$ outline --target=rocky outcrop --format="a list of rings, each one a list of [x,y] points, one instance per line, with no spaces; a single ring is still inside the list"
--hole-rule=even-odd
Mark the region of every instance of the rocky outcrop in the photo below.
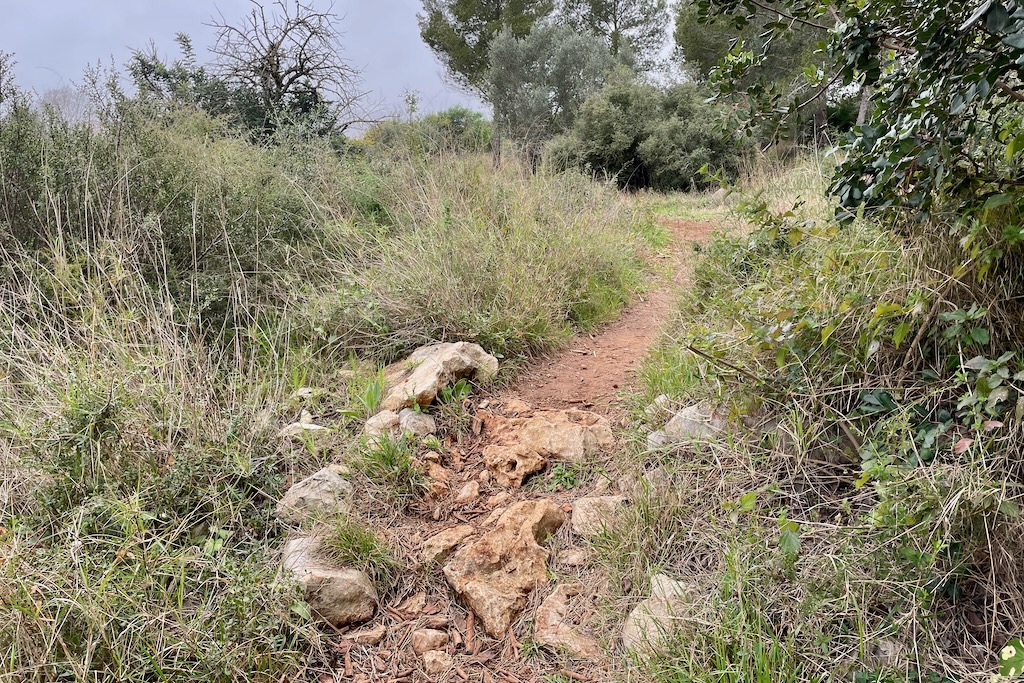
[[[725,422],[715,411],[705,404],[697,404],[680,410],[661,430],[655,431],[648,435],[647,442],[648,448],[655,449],[695,440],[707,439],[720,433],[725,427]]]
[[[534,637],[540,644],[559,650],[563,650],[578,658],[591,660],[600,656],[601,650],[599,643],[594,639],[585,635],[568,620],[569,606],[569,599],[582,593],[582,586],[578,584],[561,584],[545,599],[537,610],[534,625]]]
[[[397,411],[418,404],[425,407],[434,401],[440,389],[462,378],[493,379],[498,371],[498,360],[483,350],[479,345],[465,342],[435,344],[418,348],[405,360],[391,366],[385,370],[388,392],[380,405],[383,410]]]
[[[442,569],[450,585],[481,621],[489,635],[499,638],[505,635],[514,620],[526,606],[529,594],[546,581],[549,552],[540,544],[563,524],[565,516],[559,506],[548,500],[522,501],[503,512],[493,529],[474,542],[459,549]]]
[[[628,500],[623,496],[598,496],[577,499],[573,504],[572,517],[572,529],[574,533],[586,537],[593,537],[612,526],[619,510],[626,506]]]
[[[312,536],[293,538],[285,544],[282,560],[282,569],[293,576],[304,589],[305,599],[314,614],[332,626],[339,627],[365,621],[373,616],[377,603],[376,591],[368,576],[363,571],[334,567],[318,553],[319,540]]]
[[[482,415],[486,431],[491,442],[483,451],[485,463],[498,483],[505,486],[519,486],[526,477],[542,469],[548,460],[578,463],[593,454],[608,450],[614,446],[614,436],[607,418],[585,411],[570,409],[566,410],[538,411],[527,417],[506,418],[488,413]]]
[[[354,492],[352,485],[338,473],[337,468],[327,467],[292,486],[278,503],[276,513],[279,518],[287,522],[297,523],[309,516],[315,517],[328,515],[347,514],[351,511]]]
[[[519,487],[526,477],[539,471],[544,468],[546,461],[542,455],[522,444],[503,445],[492,444],[485,447],[482,452],[485,464],[497,483],[502,486]]]
[[[664,642],[666,637],[673,631],[673,621],[684,615],[688,606],[694,599],[690,586],[661,573],[651,578],[651,596],[635,607],[624,622],[621,635],[623,646],[626,650],[643,651],[657,650]]]

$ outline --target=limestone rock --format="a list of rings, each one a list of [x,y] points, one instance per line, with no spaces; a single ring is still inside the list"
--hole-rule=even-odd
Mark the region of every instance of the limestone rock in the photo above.
[[[561,584],[542,602],[535,615],[534,634],[537,641],[549,647],[566,650],[573,656],[583,659],[594,659],[600,656],[601,650],[599,643],[594,639],[585,635],[567,619],[569,608],[569,598],[578,595],[582,592],[582,586],[578,584]]]
[[[519,443],[542,455],[553,459],[575,463],[582,461],[588,455],[606,450],[614,446],[614,439],[609,420],[592,412],[573,409],[556,411],[542,411],[527,419],[518,430]]]
[[[314,423],[312,416],[307,410],[302,410],[298,421],[283,428],[278,434],[279,438],[301,438],[307,435],[322,431],[330,431],[325,427]]]
[[[514,620],[525,607],[530,593],[547,580],[546,565],[550,552],[539,545],[564,523],[564,514],[559,506],[549,500],[522,501],[509,508],[500,518],[494,528],[473,543],[458,550],[444,567],[443,571],[450,585],[481,620],[487,633],[496,638],[503,637]]]
[[[319,542],[315,536],[293,538],[285,544],[282,561],[282,570],[292,574],[305,591],[305,599],[313,613],[331,625],[338,627],[365,621],[373,616],[377,603],[376,592],[368,576],[362,571],[332,567],[317,553]]]
[[[595,536],[614,523],[615,517],[618,511],[627,504],[628,500],[623,496],[597,496],[577,499],[573,504],[572,519],[572,530],[580,536],[589,537]]]
[[[515,416],[524,415],[530,413],[532,410],[531,406],[522,400],[516,398],[512,398],[504,402],[503,411],[505,414]]]
[[[440,482],[447,482],[451,479],[452,475],[450,470],[437,463],[430,463],[426,469],[427,476],[432,480]]]
[[[401,421],[399,415],[393,411],[388,410],[384,410],[367,419],[364,429],[364,433],[369,436],[393,436],[399,434],[401,427]]]
[[[459,525],[440,532],[424,542],[421,551],[421,555],[425,563],[444,562],[459,544],[474,533],[474,527],[467,525]]]
[[[673,629],[673,621],[683,614],[688,604],[694,600],[688,585],[662,574],[651,577],[651,596],[635,607],[626,619],[622,629],[622,640],[624,648],[628,650],[655,650],[663,643],[665,638]]]
[[[434,629],[427,628],[414,631],[411,638],[412,649],[418,655],[423,655],[427,652],[433,650],[441,650],[447,646],[450,638],[446,632]]]
[[[528,447],[521,444],[516,444],[509,446],[492,444],[485,447],[482,452],[485,465],[492,473],[497,483],[503,486],[519,487],[526,477],[543,469],[546,461],[544,457]]]
[[[672,401],[667,395],[663,394],[655,398],[653,402],[646,407],[644,413],[650,417],[655,418],[671,412]]]
[[[335,469],[328,467],[293,485],[278,503],[276,513],[280,519],[295,523],[300,522],[306,515],[327,514],[346,514],[351,511],[354,492],[352,485],[338,474]]]
[[[376,646],[383,640],[387,633],[387,629],[383,624],[377,626],[344,635],[344,639],[349,640],[358,645],[369,646]]]
[[[456,496],[455,501],[458,504],[468,504],[477,500],[480,496],[480,483],[475,480],[470,480],[464,485]]]
[[[453,664],[451,656],[447,652],[433,650],[435,651],[426,651],[423,655],[424,670],[428,675],[435,676],[444,672],[451,668]]]
[[[698,404],[681,409],[662,429],[669,438],[678,441],[690,439],[711,437],[719,433],[724,428],[724,422],[715,414],[714,410],[703,404]]]
[[[416,404],[426,406],[433,402],[441,388],[463,378],[492,379],[498,373],[498,362],[496,358],[486,353],[479,345],[465,342],[435,344],[418,348],[404,361],[395,364],[386,369],[385,374],[389,390],[381,405],[382,409],[396,411]]]
[[[434,418],[429,415],[419,412],[409,408],[404,408],[399,414],[401,432],[408,433],[420,438],[436,434],[437,428]]]
[[[526,477],[542,469],[547,459],[578,463],[589,455],[609,449],[615,444],[612,429],[607,419],[594,413],[574,409],[564,410],[539,411],[526,418],[507,418],[489,414],[483,416],[484,424],[491,442],[483,451],[484,461],[498,483],[505,486],[519,486]]]

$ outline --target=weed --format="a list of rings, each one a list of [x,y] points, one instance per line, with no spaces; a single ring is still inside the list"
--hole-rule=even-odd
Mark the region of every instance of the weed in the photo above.
[[[385,594],[393,585],[402,567],[391,548],[368,527],[346,516],[335,521],[330,530],[322,539],[325,549],[338,565],[365,571],[374,583],[381,595]]]
[[[558,463],[552,468],[548,478],[547,487],[549,491],[554,492],[571,490],[583,483],[587,475],[587,470],[585,466],[580,463]]]
[[[426,490],[426,481],[424,473],[414,462],[415,444],[404,436],[399,438],[375,437],[357,441],[353,465],[373,483],[379,487],[384,495],[391,497],[404,504],[421,495]]]

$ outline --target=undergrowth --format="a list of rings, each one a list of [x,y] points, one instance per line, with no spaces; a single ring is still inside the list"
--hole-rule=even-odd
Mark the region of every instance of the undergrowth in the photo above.
[[[200,110],[154,111],[115,92],[99,99],[81,119],[37,107],[27,95],[6,90],[0,111],[0,425],[0,679],[23,681],[84,680],[285,680],[331,670],[323,631],[309,620],[299,589],[277,571],[286,531],[274,517],[275,504],[289,484],[353,453],[365,495],[391,496],[404,504],[422,493],[423,479],[407,443],[353,445],[362,420],[376,410],[385,389],[377,368],[424,341],[474,340],[508,360],[552,349],[571,333],[613,317],[640,281],[642,257],[658,235],[649,221],[611,188],[574,175],[534,175],[511,163],[495,173],[483,157],[426,155],[401,150],[368,156],[339,151],[296,130],[257,146]],[[355,525],[339,525],[333,538],[333,551],[365,562],[383,590],[397,573],[386,545]],[[329,428],[299,440],[278,437],[280,428],[309,416]],[[441,408],[461,419],[464,396],[452,396]]]
[[[708,443],[644,452],[626,466],[642,473],[634,503],[618,528],[597,541],[604,563],[628,593],[643,595],[653,572],[664,571],[693,585],[707,599],[689,605],[666,649],[643,660],[645,675],[656,681],[985,681],[998,669],[1000,649],[1024,630],[1022,485],[1020,335],[998,323],[1011,317],[1016,257],[1011,249],[993,256],[986,275],[977,266],[987,257],[864,221],[842,229],[830,224],[823,190],[821,166],[805,163],[789,173],[773,169],[749,182],[744,217],[759,226],[746,234],[717,237],[706,249],[670,333],[646,364],[640,406],[663,392],[678,406],[706,402],[728,420],[728,430]],[[638,411],[638,420],[652,430],[662,424]],[[965,228],[950,224],[953,244],[965,237]]]

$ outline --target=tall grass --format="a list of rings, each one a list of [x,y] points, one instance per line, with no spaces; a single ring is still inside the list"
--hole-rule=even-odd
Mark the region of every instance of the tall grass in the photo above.
[[[278,680],[331,666],[320,629],[308,622],[298,589],[276,571],[284,532],[272,512],[287,484],[346,452],[349,417],[370,410],[373,368],[424,341],[442,339],[472,339],[505,356],[549,350],[574,330],[613,316],[638,282],[643,222],[612,189],[572,177],[533,176],[512,165],[496,174],[477,158],[393,154],[370,158],[341,154],[314,138],[284,135],[273,145],[255,146],[200,111],[155,112],[127,99],[92,121],[73,122],[20,96],[0,104],[0,437],[0,675],[8,680]],[[317,417],[335,427],[325,441],[284,443],[276,432],[296,417],[295,388],[322,387]]]
[[[642,590],[650,573],[658,568],[695,583],[713,597],[681,617],[676,638],[644,667],[651,679],[663,681],[813,680],[900,681],[986,680],[998,668],[998,650],[1024,631],[1023,548],[1021,439],[1016,372],[1021,369],[1017,331],[1000,329],[989,312],[994,284],[956,270],[962,255],[942,242],[921,243],[892,227],[862,221],[845,229],[831,224],[819,165],[760,171],[748,186],[753,217],[763,226],[747,234],[718,238],[706,250],[674,326],[645,368],[646,398],[666,390],[678,405],[710,400],[733,424],[727,435],[701,446],[642,454],[627,463],[631,471],[655,470],[669,485],[645,489],[623,526],[599,544],[608,567],[626,584]],[[1015,257],[1010,253],[993,270],[1008,278]]]

